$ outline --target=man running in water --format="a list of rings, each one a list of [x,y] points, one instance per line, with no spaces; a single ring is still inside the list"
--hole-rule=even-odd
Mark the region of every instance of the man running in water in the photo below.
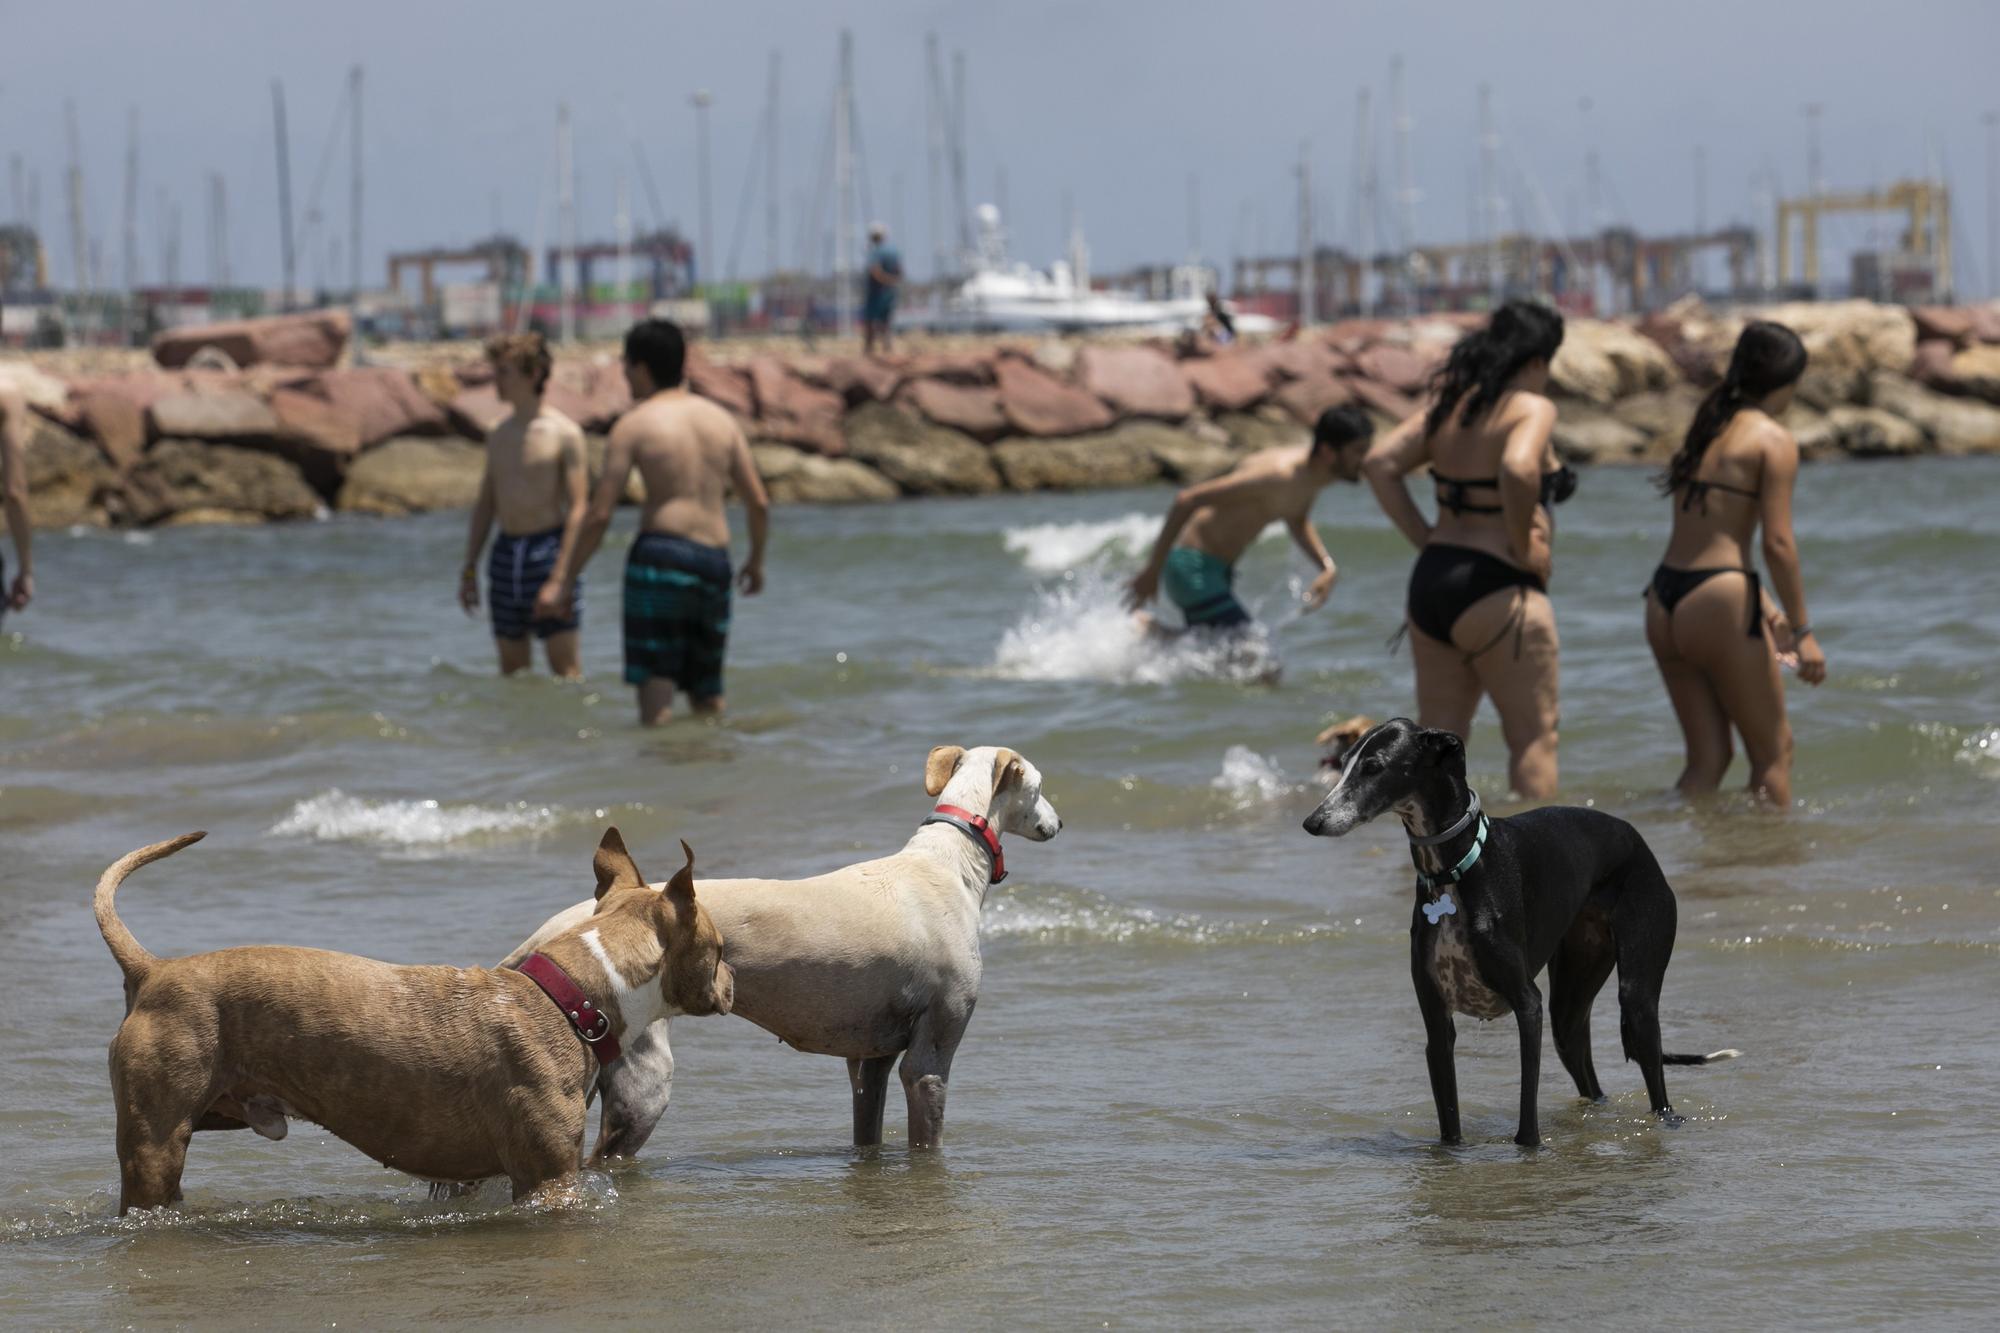
[[[460,577],[460,601],[471,616],[479,603],[478,558],[497,515],[500,529],[488,562],[488,600],[502,674],[512,674],[532,666],[531,634],[543,640],[551,673],[564,679],[581,677],[579,637],[582,604],[575,552],[588,489],[584,434],[574,421],[541,401],[553,362],[541,333],[526,333],[493,338],[485,348],[494,371],[496,392],[514,411],[487,439],[485,471],[470,521],[467,550]]]
[[[1188,628],[1208,632],[1238,632],[1254,620],[1233,592],[1234,566],[1270,522],[1283,520],[1297,544],[1320,570],[1302,599],[1307,610],[1318,609],[1331,593],[1339,572],[1311,524],[1310,512],[1321,490],[1333,480],[1357,483],[1372,433],[1370,419],[1357,407],[1340,407],[1322,412],[1309,445],[1270,448],[1252,455],[1227,474],[1182,490],[1175,498],[1146,567],[1129,583],[1127,603],[1135,612],[1153,600],[1161,586],[1183,614]]]
[[[723,664],[731,612],[730,530],[724,502],[731,490],[746,506],[750,553],[735,582],[747,596],[761,592],[770,503],[741,430],[726,409],[690,393],[683,383],[686,349],[682,330],[670,321],[651,318],[632,327],[625,340],[624,368],[636,405],[619,420],[609,438],[605,468],[589,503],[572,568],[579,571],[601,544],[633,466],[639,468],[645,491],[641,528],[628,556],[624,582],[625,680],[637,687],[640,722],[648,727],[668,721],[676,687],[686,692],[696,714],[720,714],[724,708]]]

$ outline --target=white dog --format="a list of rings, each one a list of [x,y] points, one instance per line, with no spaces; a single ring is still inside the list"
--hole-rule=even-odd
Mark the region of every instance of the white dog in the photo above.
[[[935,1147],[941,1139],[949,1069],[976,1002],[981,978],[978,926],[986,890],[1005,876],[1000,834],[1046,842],[1063,823],[1042,793],[1040,771],[1010,748],[941,746],[931,751],[925,767],[925,792],[941,800],[899,853],[804,880],[716,879],[698,881],[699,899],[724,937],[724,957],[735,973],[734,1010],[801,1051],[846,1058],[852,1088],[854,1143],[862,1146],[880,1143],[888,1074],[900,1053],[911,1147]],[[602,1124],[592,1161],[634,1154],[668,1106],[673,1065],[664,1019],[626,1043],[623,1058],[604,1070]],[[506,961],[512,963],[587,916],[595,904],[585,901],[550,919]]]

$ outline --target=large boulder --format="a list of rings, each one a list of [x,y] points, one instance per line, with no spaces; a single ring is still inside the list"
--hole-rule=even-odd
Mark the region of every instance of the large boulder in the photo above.
[[[1274,386],[1284,382],[1340,373],[1350,368],[1350,361],[1330,344],[1321,340],[1292,339],[1272,342],[1249,348],[1242,354],[1263,372],[1268,382]]]
[[[1784,424],[1791,431],[1802,458],[1809,461],[1816,461],[1839,456],[1842,452],[1840,430],[1825,412],[1795,401],[1785,415]]]
[[[388,516],[397,516],[440,509],[468,508],[476,501],[483,474],[486,453],[481,447],[453,437],[401,437],[369,449],[354,460],[339,491],[336,506],[340,510]]]
[[[1704,391],[1690,384],[1677,383],[1665,389],[1632,395],[1618,400],[1611,410],[1619,420],[1641,432],[1648,439],[1642,454],[1648,457],[1663,457],[1678,449],[1704,396]],[[1558,412],[1558,422],[1582,406],[1565,404]]]
[[[1393,424],[1404,420],[1418,409],[1419,401],[1388,386],[1368,379],[1349,379],[1347,383],[1354,398],[1376,416]]]
[[[231,443],[264,442],[276,438],[281,427],[276,413],[267,399],[240,385],[202,382],[168,393],[155,400],[149,411],[152,435],[156,438],[173,437]]]
[[[1911,308],[1909,312],[1914,323],[1918,340],[1939,339],[1962,345],[1971,340],[1974,321],[1973,311],[1963,307],[1920,306]]]
[[[1825,413],[1826,421],[1834,433],[1841,451],[1856,457],[1905,456],[1927,452],[1929,442],[1924,430],[1913,422],[1878,407],[1838,405]]]
[[[490,382],[464,386],[451,398],[446,410],[452,427],[456,432],[475,440],[483,441],[513,413],[511,407],[503,401]]]
[[[1920,427],[1941,454],[1983,454],[2000,452],[2000,408],[1975,399],[1948,396],[1926,388],[1908,378],[1888,371],[1877,371],[1869,381],[1870,404]]]
[[[692,347],[688,353],[685,369],[685,377],[691,391],[723,406],[740,418],[746,419],[755,415],[755,401],[748,374],[738,367],[711,362]]]
[[[1063,382],[1028,362],[1005,356],[997,361],[994,368],[1002,411],[1010,427],[1018,434],[1043,437],[1068,437],[1106,429],[1115,419],[1114,412],[1092,394]]]
[[[1269,392],[1269,383],[1262,369],[1250,358],[1237,351],[1223,350],[1210,356],[1193,358],[1180,362],[1179,370],[1202,405],[1213,412],[1242,412],[1262,402]]]
[[[106,520],[105,506],[115,490],[118,476],[99,448],[59,424],[30,413],[24,454],[30,519],[37,528],[61,528],[79,524],[102,525]]]
[[[123,518],[130,523],[155,524],[189,512],[209,521],[310,518],[322,511],[320,498],[296,466],[270,452],[188,439],[161,439],[125,478]]]
[[[1970,324],[1969,336],[1972,342],[1987,344],[2000,344],[2000,301],[1992,301],[1969,308]]]
[[[996,464],[1010,489],[1024,491],[1047,489],[1062,490],[1139,485],[1159,479],[1162,468],[1141,425],[1134,423],[1115,430],[1064,439],[1006,438],[992,447]]]
[[[543,401],[574,421],[587,432],[605,433],[632,404],[630,390],[621,365],[609,360],[593,361],[556,361]]]
[[[1252,412],[1229,413],[1218,416],[1215,423],[1227,434],[1232,448],[1240,454],[1259,451],[1268,448],[1301,444],[1309,440],[1309,433],[1291,413],[1280,407],[1268,404]]]
[[[1000,489],[1000,476],[988,449],[967,435],[933,423],[898,405],[869,402],[849,412],[844,425],[850,456],[880,472],[909,494],[986,494]]]
[[[837,456],[846,450],[841,421],[845,404],[839,395],[806,383],[773,357],[760,357],[752,361],[748,369],[758,412],[750,432],[755,438],[795,445],[828,456]]]
[[[995,440],[1007,431],[1008,421],[1002,409],[998,390],[990,386],[963,385],[940,379],[925,378],[905,382],[897,399],[937,424],[957,430],[981,440]]]
[[[1950,368],[1957,349],[1953,343],[1939,339],[1925,339],[1919,341],[1907,373],[1920,382],[1937,388],[1952,389],[1957,385]]]
[[[1652,437],[1642,430],[1603,410],[1575,405],[1566,405],[1558,414],[1552,436],[1558,455],[1568,462],[1590,464],[1636,462],[1647,458]]]
[[[856,357],[835,357],[828,360],[814,381],[821,386],[839,395],[850,407],[870,402],[886,402],[892,399],[902,379],[902,373],[895,365],[876,358]]]
[[[124,471],[136,463],[152,438],[149,411],[159,399],[184,387],[181,376],[158,372],[140,373],[99,376],[77,381],[71,386],[72,402],[80,427],[95,439],[117,469]]]
[[[1567,322],[1563,342],[1551,365],[1551,379],[1558,391],[1605,406],[1632,393],[1663,389],[1680,378],[1672,360],[1660,344],[1627,325],[1583,319]]]
[[[155,337],[151,349],[158,364],[170,368],[182,368],[204,347],[220,348],[239,368],[265,364],[329,369],[338,362],[351,333],[351,320],[346,310],[321,310],[166,330]]]
[[[1756,312],[1756,317],[1784,324],[1799,335],[1809,353],[1809,363],[1823,369],[1844,368],[1867,372],[1879,369],[1903,371],[1912,363],[1917,336],[1917,324],[1906,308],[1856,300],[1836,302],[1800,302],[1783,304]],[[1729,346],[1719,349],[1718,364],[1725,365],[1736,334],[1730,333]]]
[[[354,418],[326,400],[300,389],[280,388],[271,392],[270,405],[279,422],[279,431],[269,447],[297,464],[311,485],[330,501],[336,495],[347,468],[361,447],[360,431]]]
[[[850,458],[826,458],[788,445],[757,442],[751,445],[754,462],[773,503],[843,503],[889,500],[899,496],[897,485],[871,467]]]
[[[995,349],[931,350],[911,357],[903,368],[907,377],[913,379],[931,379],[962,386],[990,386],[996,383],[996,366],[1000,353]]]
[[[299,386],[302,391],[322,398],[353,423],[361,448],[369,448],[396,437],[440,433],[446,429],[447,414],[406,371],[388,367],[360,367],[328,371]]]
[[[1993,403],[2000,403],[2000,345],[1977,345],[1958,352],[1952,358],[1949,369],[1952,382],[1959,390]]]
[[[1229,471],[1238,462],[1238,456],[1226,442],[1226,435],[1221,441],[1186,429],[1151,421],[1132,421],[1121,426],[1118,433],[1126,440],[1143,445],[1168,479],[1185,484],[1201,482]]]
[[[1344,406],[1356,400],[1355,382],[1322,371],[1310,377],[1292,380],[1283,384],[1273,396],[1275,402],[1302,424],[1310,428],[1327,408]]]
[[[27,361],[0,361],[0,393],[18,398],[28,406],[52,417],[65,416],[70,395],[70,386]]]
[[[1106,402],[1121,415],[1181,420],[1195,409],[1195,392],[1171,359],[1153,348],[1130,344],[1086,345],[1076,358],[1076,376],[1080,387]]]
[[[1388,343],[1381,343],[1363,349],[1354,356],[1355,364],[1361,375],[1406,395],[1416,395],[1424,392],[1439,361],[1414,345],[1404,346]]]

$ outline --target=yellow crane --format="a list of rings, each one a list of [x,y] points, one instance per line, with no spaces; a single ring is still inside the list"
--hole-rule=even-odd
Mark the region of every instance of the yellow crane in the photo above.
[[[1777,201],[1777,279],[1781,285],[1791,280],[1792,223],[1796,217],[1802,224],[1804,283],[1817,291],[1819,283],[1818,221],[1822,213],[1900,211],[1908,215],[1908,229],[1903,239],[1903,249],[1928,261],[1939,289],[1948,296],[1952,281],[1949,191],[1943,184],[1924,181],[1899,181],[1883,189],[1819,194]]]

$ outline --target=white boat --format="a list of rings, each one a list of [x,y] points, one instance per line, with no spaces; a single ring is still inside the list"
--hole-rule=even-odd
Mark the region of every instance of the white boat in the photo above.
[[[938,305],[899,313],[898,325],[942,332],[1032,332],[1077,333],[1116,329],[1169,335],[1201,328],[1208,317],[1207,271],[1196,265],[1178,265],[1171,273],[1172,295],[1163,301],[1125,292],[1091,290],[1087,274],[1087,256],[1080,235],[1072,238],[1071,259],[1055,261],[1046,273],[1007,256],[1005,234],[997,207],[987,203],[977,210],[978,242],[970,263],[971,275]],[[1229,311],[1239,334],[1276,332],[1275,320]]]

